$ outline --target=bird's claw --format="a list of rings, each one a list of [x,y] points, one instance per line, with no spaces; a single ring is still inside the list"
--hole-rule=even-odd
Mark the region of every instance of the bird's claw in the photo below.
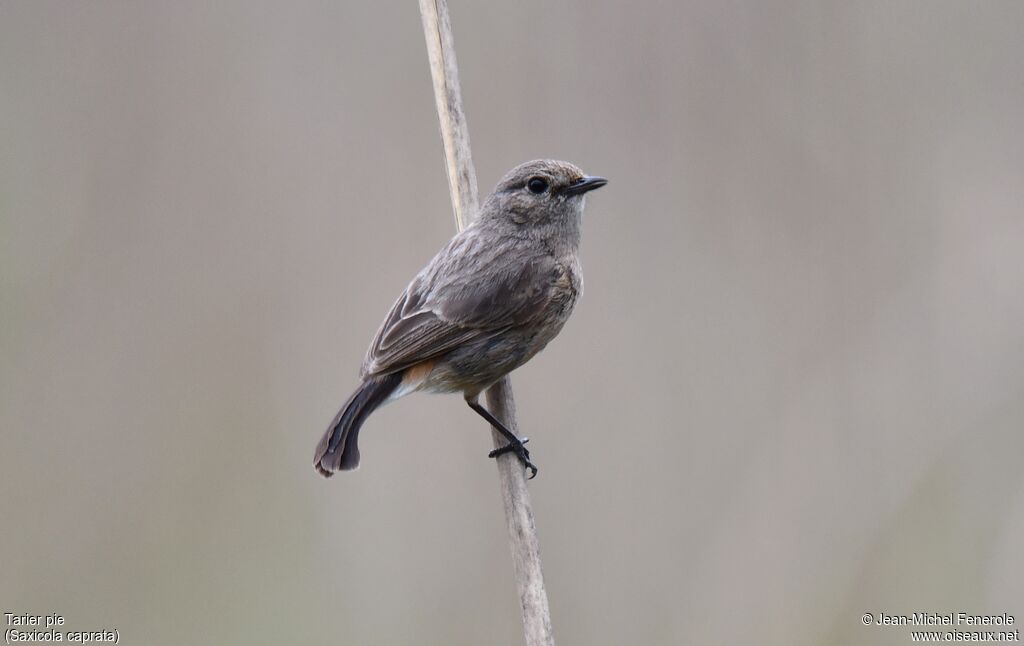
[[[529,442],[529,438],[523,437],[524,438],[519,438],[518,443],[510,443],[502,447],[492,450],[488,455],[489,458],[496,458],[496,457],[509,452],[516,452],[518,456],[521,451],[528,459],[529,455],[529,452],[523,445]]]
[[[530,453],[524,446],[530,439],[525,437],[499,448],[492,450],[488,455],[489,458],[495,458],[509,452],[514,453],[523,465],[532,472],[528,479],[532,479],[537,475],[538,469],[529,459]]]

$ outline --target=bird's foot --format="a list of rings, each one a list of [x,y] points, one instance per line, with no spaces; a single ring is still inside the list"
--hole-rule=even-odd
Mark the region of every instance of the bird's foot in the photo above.
[[[530,440],[524,437],[511,442],[505,446],[492,450],[488,455],[489,458],[496,458],[501,455],[511,452],[515,454],[525,468],[529,469],[532,472],[528,479],[533,479],[536,475],[539,469],[529,460],[530,454],[524,445]]]

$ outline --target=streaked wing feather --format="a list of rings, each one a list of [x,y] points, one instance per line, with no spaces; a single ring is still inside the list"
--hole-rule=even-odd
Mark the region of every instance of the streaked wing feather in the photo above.
[[[405,334],[386,347],[372,348],[364,365],[364,374],[371,376],[392,373],[439,356],[476,337],[492,334],[492,331],[475,328],[466,328],[451,324],[434,316],[429,319],[421,319],[417,326],[406,329]]]
[[[488,271],[488,266],[493,267],[501,263],[502,258],[485,258],[489,262],[483,266],[465,267],[448,267],[448,271],[436,271],[443,264],[445,249],[410,285],[396,302],[376,335],[363,363],[363,374],[369,376],[392,373],[424,361],[435,358],[467,342],[494,336],[511,327],[525,323],[542,311],[551,298],[551,289],[558,275],[557,264],[547,256],[538,257],[527,263],[510,263],[514,270]]]

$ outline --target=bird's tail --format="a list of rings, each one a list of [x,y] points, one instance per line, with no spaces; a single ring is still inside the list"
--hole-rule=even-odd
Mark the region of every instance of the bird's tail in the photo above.
[[[390,396],[402,381],[401,372],[395,374],[368,378],[350,397],[331,423],[317,446],[313,465],[319,473],[325,477],[330,477],[335,471],[355,469],[359,463],[360,456],[357,444],[359,430],[366,418]]]

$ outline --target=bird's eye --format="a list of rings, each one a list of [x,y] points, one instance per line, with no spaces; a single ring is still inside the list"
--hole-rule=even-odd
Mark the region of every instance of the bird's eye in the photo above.
[[[545,179],[538,177],[534,177],[529,180],[527,184],[528,189],[533,193],[538,194],[545,192],[548,188],[548,183]]]

